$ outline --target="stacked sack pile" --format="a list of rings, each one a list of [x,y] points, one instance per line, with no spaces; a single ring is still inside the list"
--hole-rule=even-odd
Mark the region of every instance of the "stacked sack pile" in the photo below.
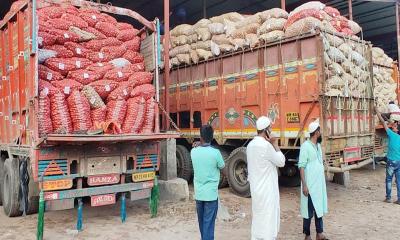
[[[103,129],[105,133],[115,134],[126,133],[149,133],[153,132],[156,103],[154,99],[155,90],[152,84],[153,74],[145,71],[144,58],[139,52],[141,39],[138,35],[139,31],[126,23],[119,22],[113,17],[95,10],[71,6],[63,7],[55,5],[38,9],[39,28],[38,32],[39,52],[39,64],[38,68],[39,82],[39,114],[40,134],[59,133],[85,133],[90,130]]]
[[[371,97],[371,79],[369,63],[366,57],[367,55],[367,45],[361,41],[357,41],[347,38],[343,38],[327,33],[323,35],[325,71],[326,78],[325,87],[325,94],[328,96],[350,96],[358,98],[367,97]]]
[[[310,1],[296,8],[289,14],[282,9],[276,8],[250,15],[245,16],[235,12],[228,13],[208,19],[202,19],[193,25],[183,24],[178,26],[171,30],[171,41],[170,50],[171,66],[196,63],[200,60],[207,60],[213,56],[218,56],[222,53],[241,50],[248,48],[253,48],[263,43],[267,43],[301,35],[317,29],[335,34],[338,33],[360,40],[356,35],[361,32],[361,28],[356,22],[352,21],[341,15],[337,9],[328,6],[318,1]]]
[[[171,66],[177,66],[183,64],[190,65],[188,64],[197,63],[201,60],[207,60],[213,56],[218,56],[222,53],[230,52],[239,50],[243,50],[248,47],[253,48],[260,44],[260,40],[267,41],[273,41],[279,39],[283,36],[283,31],[284,25],[288,16],[287,12],[279,8],[275,8],[254,15],[244,16],[235,12],[228,13],[208,19],[202,19],[193,25],[183,24],[176,27],[170,31],[171,39],[170,50]]]
[[[396,90],[397,86],[396,82],[393,78],[393,59],[387,56],[382,49],[377,47],[373,47],[372,49],[373,65],[374,63],[373,70],[374,90],[374,94],[376,101],[377,106],[379,111],[384,113],[389,112],[388,105],[390,101],[396,101],[397,97]]]

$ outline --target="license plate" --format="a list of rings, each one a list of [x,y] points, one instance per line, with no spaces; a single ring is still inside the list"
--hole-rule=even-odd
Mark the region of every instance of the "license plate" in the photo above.
[[[106,195],[101,195],[91,196],[91,206],[95,207],[97,206],[101,206],[115,204],[116,200],[115,194],[104,194]]]
[[[113,173],[118,173],[121,171],[120,164],[120,156],[113,156],[109,157],[94,157],[88,158],[87,165],[87,174],[90,175],[99,175]]]
[[[44,181],[43,184],[43,190],[45,191],[58,190],[63,189],[67,189],[71,188],[73,184],[72,183],[72,179],[61,179],[63,180],[58,180]]]
[[[89,186],[92,186],[107,185],[119,183],[120,179],[120,175],[118,174],[104,174],[106,175],[88,176],[87,182]]]
[[[155,172],[145,172],[143,173],[133,173],[132,175],[132,179],[134,182],[138,182],[152,180],[155,178]]]

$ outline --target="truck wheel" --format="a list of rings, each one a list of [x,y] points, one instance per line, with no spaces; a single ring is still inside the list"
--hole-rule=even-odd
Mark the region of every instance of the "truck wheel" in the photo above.
[[[4,205],[3,204],[2,197],[3,193],[2,188],[4,177],[3,179],[4,173],[4,163],[6,159],[4,155],[1,155],[0,160],[0,206]]]
[[[4,166],[4,173],[3,188],[2,186],[3,192],[3,209],[6,215],[10,217],[14,217],[19,216],[22,214],[19,208],[19,201],[18,197],[19,191],[19,176],[18,161],[14,161],[11,159],[6,159]]]
[[[247,179],[248,173],[247,168],[247,164],[246,147],[241,147],[236,149],[230,154],[228,162],[228,179],[229,185],[233,192],[238,195],[244,197],[251,197],[250,189],[250,185]]]
[[[192,163],[189,151],[188,150],[185,146],[180,145],[176,145],[176,151],[177,171],[177,176],[180,178],[184,179],[190,183],[192,180],[193,174],[193,170]]]
[[[220,179],[219,186],[217,187],[221,188],[225,188],[229,186],[227,174],[228,163],[229,153],[225,150],[223,149],[219,149],[223,158],[225,163],[225,167],[221,170],[220,175]]]
[[[296,166],[292,165],[285,165],[285,167],[281,169],[280,170],[281,174],[279,177],[279,184],[285,187],[297,187],[301,185],[301,183],[300,172]]]

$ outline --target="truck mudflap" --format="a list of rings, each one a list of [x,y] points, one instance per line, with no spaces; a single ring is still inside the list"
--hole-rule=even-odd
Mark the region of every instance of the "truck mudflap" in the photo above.
[[[374,160],[373,158],[369,158],[367,159],[366,159],[350,165],[343,165],[340,167],[336,167],[330,166],[326,167],[326,171],[330,173],[343,173],[352,170],[360,168],[369,164],[373,162]]]
[[[140,190],[145,189],[151,189],[154,185],[154,181],[144,181],[146,182],[129,183],[114,185],[94,187],[77,189],[60,191],[52,191],[44,193],[44,197],[45,201],[61,200],[66,199],[72,199],[85,197],[90,196],[102,195],[116,193],[128,192]]]

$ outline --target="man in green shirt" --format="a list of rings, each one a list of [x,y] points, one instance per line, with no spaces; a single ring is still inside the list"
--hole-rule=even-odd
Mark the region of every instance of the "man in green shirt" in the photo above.
[[[303,219],[303,232],[305,235],[305,240],[311,240],[310,231],[310,227],[313,216],[315,216],[315,224],[317,233],[316,238],[318,240],[325,240],[326,238],[323,233],[323,217],[328,211],[327,195],[321,146],[322,136],[318,118],[317,120],[309,124],[308,130],[310,134],[310,139],[305,142],[301,145],[298,166],[300,170],[301,180],[301,204],[300,208]]]
[[[201,240],[214,240],[214,235],[215,221],[218,209],[218,186],[220,178],[220,170],[224,168],[225,164],[222,156],[218,149],[213,148],[211,145],[213,138],[213,128],[209,125],[203,125],[200,130],[200,139],[201,145],[192,149],[191,156],[194,172],[194,189],[198,219],[201,236]]]

